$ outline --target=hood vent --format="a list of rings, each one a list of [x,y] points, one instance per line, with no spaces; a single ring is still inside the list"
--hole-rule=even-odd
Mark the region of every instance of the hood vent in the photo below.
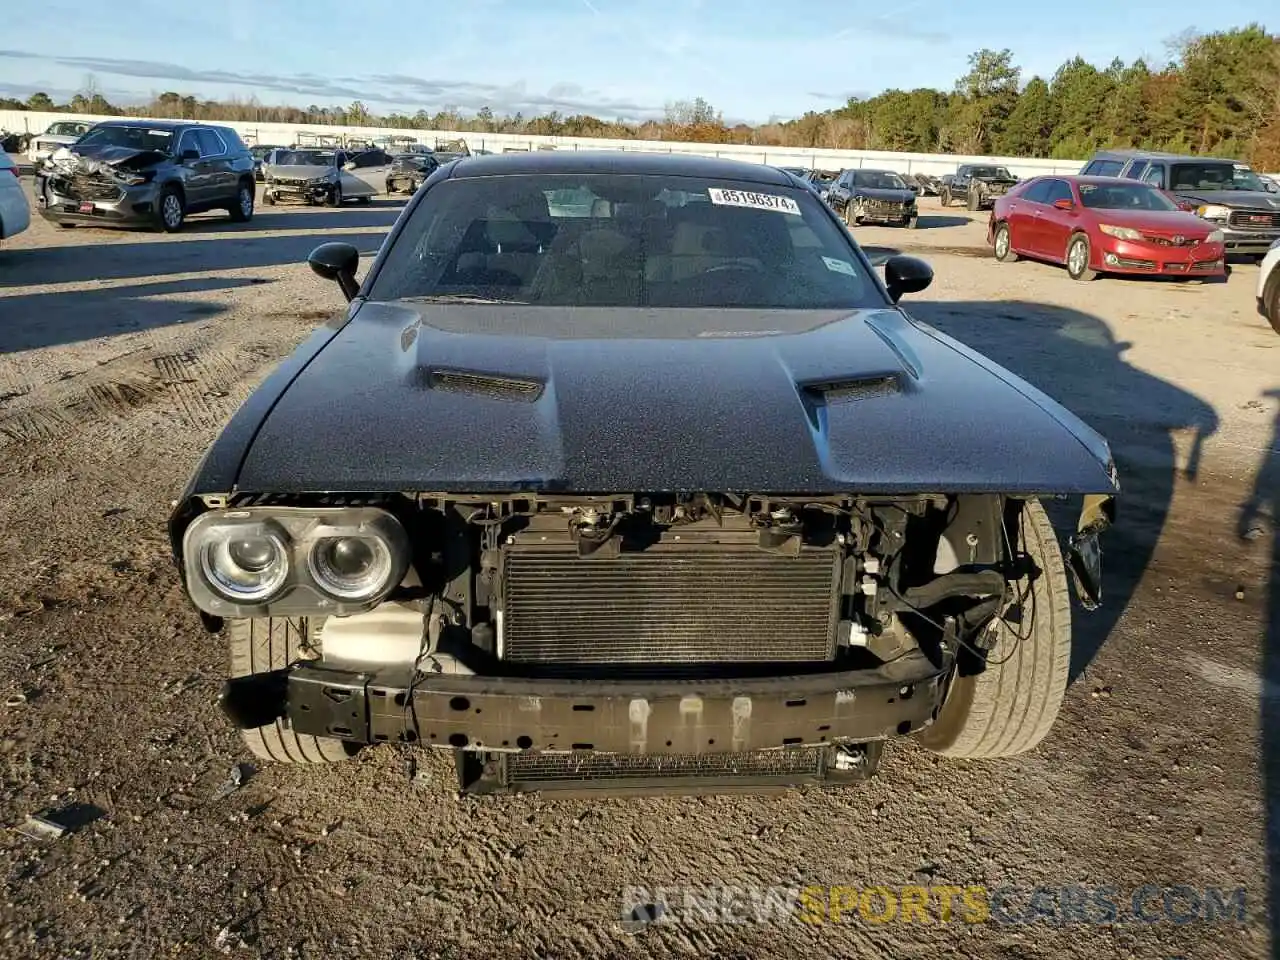
[[[428,374],[428,386],[432,389],[483,396],[495,399],[525,402],[534,402],[540,397],[544,387],[544,383],[536,379],[513,377],[504,375],[451,369],[434,369]]]
[[[803,385],[802,389],[809,399],[829,403],[862,400],[899,393],[902,387],[898,374],[887,374],[814,382]]]

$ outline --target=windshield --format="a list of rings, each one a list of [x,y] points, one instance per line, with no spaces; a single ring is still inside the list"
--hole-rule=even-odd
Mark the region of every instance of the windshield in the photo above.
[[[314,149],[310,150],[279,150],[273,155],[272,166],[330,166],[334,165],[335,151]]]
[[[81,138],[78,145],[117,146],[149,151],[169,152],[173,136],[172,131],[152,128],[145,126],[113,126],[96,126]]]
[[[884,306],[883,295],[858,256],[848,236],[824,209],[821,201],[806,189],[655,175],[576,174],[544,176],[500,176],[445,181],[427,192],[405,223],[371,289],[371,299],[427,298],[571,306],[692,308],[723,307],[806,309]]]
[[[72,136],[79,137],[88,129],[88,124],[69,122],[56,122],[51,125],[46,132],[47,135],[62,136]]]
[[[1113,184],[1078,183],[1082,205],[1089,208],[1158,211],[1174,211],[1179,208],[1161,192],[1153,187],[1138,182],[1122,183]]]
[[[1014,179],[1007,168],[991,166],[972,167],[971,176],[979,178],[1002,179]]]
[[[854,174],[854,185],[871,189],[896,190],[904,190],[908,189],[903,181],[898,175],[891,172],[873,171],[861,171]]]
[[[1228,163],[1200,162],[1196,163],[1177,163],[1172,165],[1170,181],[1172,190],[1221,190],[1258,191],[1265,192],[1265,187],[1256,175],[1249,168]]]

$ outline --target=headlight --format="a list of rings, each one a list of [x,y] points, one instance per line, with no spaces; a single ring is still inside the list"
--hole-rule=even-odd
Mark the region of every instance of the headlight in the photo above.
[[[1099,230],[1103,233],[1116,238],[1124,240],[1137,241],[1142,239],[1142,234],[1137,230],[1132,228],[1113,225],[1103,224],[1099,226]]]
[[[1199,205],[1195,211],[1197,215],[1205,219],[1214,220],[1226,220],[1230,212],[1229,208],[1219,205],[1210,205]]]
[[[1225,233],[1221,230],[1213,230],[1207,237],[1205,241],[1207,243],[1221,243],[1225,242]]]
[[[196,518],[185,531],[183,552],[187,591],[198,608],[215,616],[249,617],[324,614],[343,616],[371,609],[402,581],[412,556],[405,530],[391,513],[378,508],[254,508],[242,510],[212,510]]]

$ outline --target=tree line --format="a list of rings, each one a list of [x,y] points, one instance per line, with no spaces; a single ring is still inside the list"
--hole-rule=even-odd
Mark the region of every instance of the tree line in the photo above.
[[[983,49],[969,56],[968,70],[951,89],[890,89],[870,98],[851,98],[844,106],[787,120],[754,125],[725,123],[722,114],[702,98],[668,104],[661,119],[634,124],[582,114],[498,115],[487,107],[466,116],[456,109],[375,114],[361,100],[345,106],[270,106],[251,98],[214,101],[174,92],[164,92],[143,105],[113,106],[89,79],[84,90],[62,105],[40,92],[23,101],[0,98],[0,108],[189,119],[445,130],[471,132],[710,142],[772,146],[1025,156],[1082,159],[1102,147],[1134,147],[1227,156],[1247,160],[1260,169],[1280,170],[1280,38],[1256,24],[1216,33],[1182,35],[1170,43],[1167,61],[1161,64],[1116,59],[1101,69],[1077,56],[1062,64],[1050,77],[1025,77],[1010,50]]]

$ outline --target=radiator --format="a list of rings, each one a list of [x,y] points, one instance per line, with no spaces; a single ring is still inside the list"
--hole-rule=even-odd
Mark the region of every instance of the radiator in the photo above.
[[[836,549],[805,547],[797,558],[771,554],[752,545],[684,544],[663,541],[644,550],[611,557],[579,558],[572,544],[522,545],[504,550],[501,654],[505,660],[530,663],[599,664],[818,662],[834,658],[839,586],[839,555]]]

